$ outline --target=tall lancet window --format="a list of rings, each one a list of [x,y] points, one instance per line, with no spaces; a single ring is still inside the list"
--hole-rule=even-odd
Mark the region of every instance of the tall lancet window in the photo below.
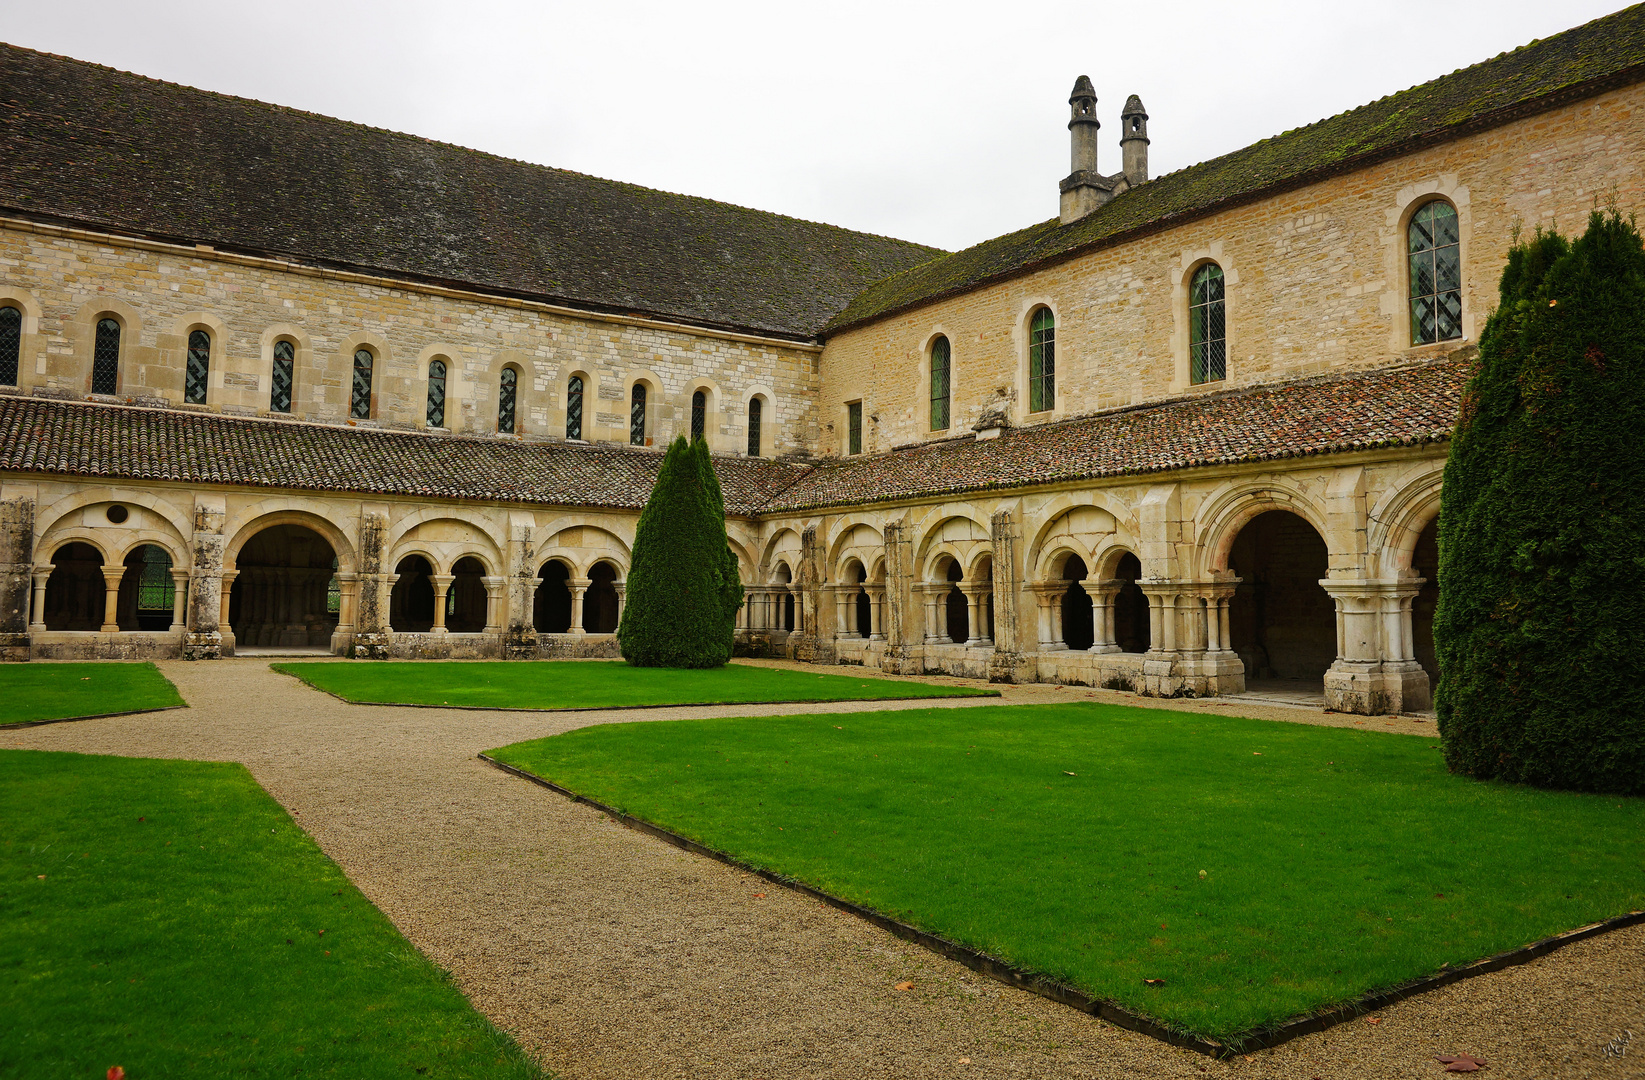
[[[351,393],[351,417],[355,419],[369,419],[371,415],[374,355],[369,349],[359,348],[354,355],[353,375]]]
[[[0,382],[9,385],[17,385],[19,380],[22,328],[22,314],[19,308],[11,306],[0,307]]]
[[[445,428],[447,380],[447,366],[442,360],[434,359],[429,363],[426,417],[427,427]]]
[[[205,405],[207,398],[211,341],[209,333],[198,329],[189,333],[185,381],[185,403]]]
[[[930,429],[935,431],[948,429],[950,421],[950,372],[951,354],[950,343],[946,337],[940,336],[932,343],[930,354]]]
[[[113,394],[117,392],[121,337],[121,327],[119,322],[112,318],[103,318],[97,323],[93,355],[91,391],[97,394]]]
[[[640,446],[646,445],[646,415],[647,393],[645,385],[637,383],[633,387],[631,393],[630,438],[631,445]]]
[[[1029,395],[1031,412],[1054,410],[1056,401],[1055,380],[1056,361],[1055,352],[1055,318],[1050,309],[1042,307],[1034,312],[1030,322],[1029,347]]]
[[[571,376],[567,385],[565,437],[569,440],[581,440],[583,436],[583,406],[584,386],[582,378],[578,376]]]
[[[761,452],[762,420],[763,404],[761,399],[757,397],[750,400],[748,408],[747,449],[747,455],[753,457],[759,457]]]
[[[1461,287],[1459,230],[1456,209],[1447,201],[1435,200],[1423,205],[1413,217],[1408,230],[1409,278],[1412,344],[1418,345],[1461,338]]]
[[[290,340],[279,340],[274,343],[271,382],[270,412],[279,413],[290,413],[292,408],[294,377],[294,346]]]
[[[693,393],[691,412],[691,437],[693,441],[704,439],[706,426],[706,393],[702,390],[698,390]]]
[[[1189,318],[1190,382],[1196,385],[1226,379],[1226,325],[1224,273],[1216,263],[1207,263],[1196,270],[1191,281],[1189,300]]]
[[[512,367],[505,367],[501,373],[499,383],[498,424],[498,433],[514,434],[516,429],[516,414],[518,383],[518,371]]]

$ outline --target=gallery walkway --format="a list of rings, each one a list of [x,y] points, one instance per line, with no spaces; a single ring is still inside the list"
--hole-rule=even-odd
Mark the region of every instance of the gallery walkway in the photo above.
[[[1227,1065],[1167,1046],[974,974],[833,909],[616,825],[597,812],[484,765],[474,754],[490,747],[593,723],[717,714],[759,715],[771,707],[658,710],[629,713],[525,714],[350,706],[270,671],[265,660],[161,664],[193,708],[0,732],[0,746],[242,761],[414,943],[453,974],[475,1004],[567,1080],[670,1077],[793,1078],[942,1077],[1400,1077],[1441,1075],[1435,1052],[1466,1051],[1486,1057],[1493,1077],[1636,1077],[1645,1044],[1645,926],[1567,948],[1547,959],[1440,990],[1382,1011],[1377,1025],[1357,1021]],[[1431,733],[1432,724],[1338,717],[1278,705],[1271,716]],[[1012,700],[1137,699],[1079,688],[1010,688]],[[1260,715],[1262,706],[1208,702],[1182,706]],[[1605,1052],[1629,1028],[1635,1039],[1621,1058]],[[844,705],[780,711],[851,711],[865,706]]]

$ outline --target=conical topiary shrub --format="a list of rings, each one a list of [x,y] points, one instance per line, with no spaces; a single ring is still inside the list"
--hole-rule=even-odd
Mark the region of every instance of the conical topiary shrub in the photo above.
[[[639,519],[627,583],[626,602],[617,634],[623,657],[635,666],[705,668],[724,665],[731,656],[736,614],[743,595],[735,558],[728,547],[722,494],[706,444],[700,440],[690,444],[681,436],[667,450],[657,481]]]
[[[1500,304],[1481,336],[1479,369],[1467,388],[1445,471],[1439,533],[1441,594],[1433,630],[1441,673],[1435,702],[1447,760],[1453,772],[1547,786],[1622,793],[1645,793],[1645,381],[1645,248],[1635,227],[1615,214],[1592,214],[1586,233],[1573,244],[1543,231],[1512,250],[1500,284]]]

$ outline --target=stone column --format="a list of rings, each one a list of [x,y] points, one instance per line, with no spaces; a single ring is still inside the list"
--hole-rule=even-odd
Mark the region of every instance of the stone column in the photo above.
[[[387,535],[387,518],[380,513],[362,513],[359,522],[358,553],[359,601],[351,653],[377,659],[387,658],[391,631],[388,618],[388,592],[397,575],[383,573],[383,558]]]
[[[1326,579],[1320,581],[1337,605],[1339,655],[1323,679],[1327,709],[1367,715],[1427,710],[1433,702],[1430,679],[1415,658],[1410,609],[1425,579],[1415,578],[1391,581]]]
[[[619,627],[626,602],[626,582],[615,582],[614,587],[618,600],[618,607],[617,614]]]
[[[962,586],[961,590],[967,601],[969,634],[965,644],[969,647],[993,646],[993,641],[987,632],[986,617],[986,599],[992,592],[992,582],[983,582],[977,584]]]
[[[885,636],[882,629],[883,609],[885,597],[885,588],[868,588],[870,602],[870,641],[885,641]]]
[[[848,583],[840,583],[833,586],[835,605],[836,638],[854,638],[859,636],[853,620],[855,596],[859,586]]]
[[[180,632],[185,630],[186,610],[186,597],[189,578],[189,570],[174,568],[170,571],[174,584],[174,602],[172,623],[168,630],[172,632]]]
[[[331,652],[346,654],[353,639],[358,608],[359,574],[352,572],[339,571],[336,573],[339,581],[339,600],[338,623],[334,629],[331,647]]]
[[[582,635],[586,632],[584,626],[585,598],[586,592],[593,582],[588,578],[568,578],[566,584],[571,593],[572,601],[571,617],[569,632],[574,635]]]
[[[214,660],[223,656],[227,587],[224,581],[224,502],[221,496],[199,496],[195,501],[193,534],[190,543],[191,559],[183,653],[184,660]]]
[[[1116,639],[1114,606],[1116,597],[1125,583],[1122,579],[1088,579],[1082,583],[1093,605],[1093,643],[1089,651],[1096,653],[1116,653],[1121,651]]]
[[[31,621],[29,625],[30,634],[46,631],[45,612],[47,585],[54,566],[35,566],[32,574],[33,592],[33,603]]]
[[[483,632],[492,635],[501,634],[503,629],[501,620],[503,591],[507,583],[507,578],[502,576],[487,576],[482,580],[487,592],[487,613]]]
[[[127,568],[123,565],[112,567],[104,565],[101,569],[106,585],[105,619],[99,630],[104,633],[119,632],[118,619],[118,594],[120,585]]]
[[[34,572],[34,546],[35,500],[31,497],[20,497],[0,502],[0,660],[27,660],[30,656],[30,603]]]
[[[230,619],[230,613],[233,581],[242,574],[238,569],[222,571],[219,577],[219,602],[220,656],[232,656],[237,642]],[[242,623],[246,618],[242,612]]]
[[[455,575],[449,574],[431,574],[430,579],[435,594],[432,633],[439,634],[449,633],[446,626],[446,613],[447,597]]]

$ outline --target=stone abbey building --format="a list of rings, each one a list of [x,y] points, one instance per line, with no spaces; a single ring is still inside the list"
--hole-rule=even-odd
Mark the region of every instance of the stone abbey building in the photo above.
[[[1434,666],[1435,530],[1443,463],[1474,347],[1516,229],[1579,226],[1594,205],[1645,206],[1645,8],[1634,8],[1168,176],[1148,176],[1149,116],[1133,96],[1103,134],[1094,88],[1081,77],[1071,97],[1072,163],[1056,218],[955,253],[519,162],[12,47],[0,48],[0,647],[9,658],[227,656],[262,648],[408,657],[612,655],[634,525],[670,438],[700,434],[715,451],[748,600],[740,619],[749,649],[917,672],[1128,687],[1150,695],[1231,693],[1264,679],[1322,687],[1331,708],[1363,712],[1427,708]],[[1098,156],[1118,129],[1118,170],[1104,174]]]

